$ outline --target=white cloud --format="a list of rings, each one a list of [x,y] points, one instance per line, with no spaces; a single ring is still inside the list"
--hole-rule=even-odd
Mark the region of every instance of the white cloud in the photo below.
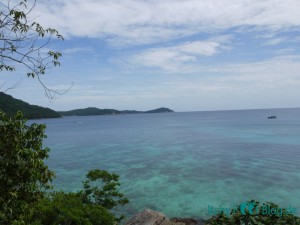
[[[213,94],[221,97],[229,93],[248,93],[249,96],[258,95],[258,93],[263,93],[267,90],[271,90],[277,94],[283,91],[286,93],[294,92],[300,88],[300,55],[290,55],[288,56],[276,57],[272,59],[259,62],[248,63],[216,64],[212,66],[184,66],[176,71],[174,70],[172,74],[167,81],[162,82],[163,87],[162,89],[174,96],[178,96],[187,95],[193,98],[192,95],[209,95]],[[300,92],[295,95],[295,99],[299,97]],[[240,96],[236,96],[237,100]]]
[[[78,47],[74,47],[76,48],[71,48],[65,49],[62,51],[64,55],[65,54],[73,54],[81,52],[88,52],[92,51],[92,48],[86,48]]]
[[[286,39],[282,37],[283,38],[274,38],[267,40],[265,44],[268,45],[277,45],[285,41]]]
[[[300,27],[300,1],[296,0],[277,1],[273,0],[244,0],[246,1],[234,0],[229,1],[223,0],[216,1],[196,0],[139,0],[75,0],[48,1],[44,0],[39,3],[35,12],[39,19],[42,23],[56,28],[66,36],[92,37],[97,38],[104,38],[113,45],[132,45],[154,43],[182,37],[186,37],[201,32],[211,32],[244,26],[259,27],[274,31],[291,27]]]
[[[128,62],[134,65],[152,67],[157,67],[169,71],[175,71],[182,67],[182,65],[187,63],[196,62],[199,56],[211,56],[216,55],[219,51],[230,48],[222,45],[223,43],[211,40],[205,41],[198,41],[182,43],[176,46],[168,47],[162,47],[149,49],[142,52],[133,56]],[[216,40],[224,41],[228,42],[229,37],[225,38],[216,38]]]
[[[242,64],[233,64],[215,68],[215,71],[212,68],[210,71],[222,74],[221,78],[213,78],[222,83],[234,83],[236,87],[244,87],[246,86],[251,87],[272,88],[286,90],[293,87],[300,87],[300,55],[291,55],[289,56],[277,57],[272,59],[254,63]]]

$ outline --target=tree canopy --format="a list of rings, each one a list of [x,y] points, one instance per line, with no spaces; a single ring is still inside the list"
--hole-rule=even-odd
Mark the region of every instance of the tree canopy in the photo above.
[[[30,215],[32,204],[36,203],[44,194],[44,191],[51,188],[51,182],[54,176],[53,172],[45,165],[44,161],[48,156],[49,148],[42,148],[42,142],[45,137],[44,131],[45,129],[45,125],[32,124],[33,125],[26,125],[26,121],[21,112],[17,113],[13,118],[10,118],[0,111],[0,194],[0,224],[7,224],[16,223],[23,220]]]

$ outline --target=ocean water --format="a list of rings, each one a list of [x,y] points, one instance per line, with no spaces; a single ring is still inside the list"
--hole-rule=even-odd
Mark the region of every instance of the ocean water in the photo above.
[[[75,191],[81,188],[87,170],[98,168],[108,170],[120,174],[121,188],[131,202],[121,210],[129,217],[140,210],[147,208],[160,211],[170,217],[198,217],[207,218],[211,216],[208,212],[208,206],[219,207],[232,207],[244,201],[254,199],[261,201],[271,201],[277,203],[281,206],[297,208],[299,216],[300,205],[300,109],[271,109],[267,110],[253,110],[148,114],[77,117],[68,117],[57,119],[37,120],[38,123],[45,123],[47,127],[46,132],[48,137],[43,144],[51,148],[50,157],[46,162],[56,175],[54,183],[56,189],[62,189],[66,191]],[[277,115],[277,119],[266,119],[271,115]]]

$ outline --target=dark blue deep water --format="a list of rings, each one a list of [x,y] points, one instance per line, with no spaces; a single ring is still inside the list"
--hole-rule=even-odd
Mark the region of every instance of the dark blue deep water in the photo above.
[[[122,190],[130,200],[130,204],[124,208],[125,213],[129,216],[145,208],[149,208],[160,211],[171,217],[208,217],[208,205],[230,207],[246,200],[255,199],[261,201],[273,201],[284,207],[291,206],[300,210],[300,109],[272,109],[268,110],[252,110],[150,114],[78,117],[70,117],[35,121],[47,125],[45,145],[51,147],[50,158],[46,161],[50,168],[55,171],[57,177],[54,182],[56,189],[71,191],[80,189],[85,175],[88,170],[96,168],[105,169],[120,175]],[[266,119],[271,115],[277,115],[277,119]]]

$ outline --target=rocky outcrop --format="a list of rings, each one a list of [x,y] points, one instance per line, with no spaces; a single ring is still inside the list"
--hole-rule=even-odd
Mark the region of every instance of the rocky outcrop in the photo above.
[[[173,225],[171,221],[163,214],[159,212],[153,211],[149,209],[146,209],[133,216],[130,220],[125,223],[125,225]]]
[[[146,209],[133,216],[130,220],[125,223],[125,225],[203,225],[205,224],[205,220],[198,220],[191,218],[177,218],[169,219],[163,214],[159,212],[148,209]]]

